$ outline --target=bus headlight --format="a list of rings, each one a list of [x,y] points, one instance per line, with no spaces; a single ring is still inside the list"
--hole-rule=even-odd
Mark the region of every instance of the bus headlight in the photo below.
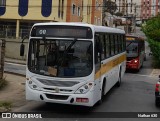
[[[31,80],[29,80],[27,81],[30,88],[34,90],[41,90],[37,85],[36,83]]]
[[[91,83],[88,83],[80,87],[75,93],[76,94],[84,94],[88,92],[91,88],[93,85],[93,83],[89,82]]]

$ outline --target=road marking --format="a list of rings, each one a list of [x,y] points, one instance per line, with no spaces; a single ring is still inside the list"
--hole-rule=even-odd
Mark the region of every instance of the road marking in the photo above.
[[[128,74],[137,76],[146,77],[152,78],[156,79],[154,78],[158,79],[158,76],[152,75],[151,74],[149,75],[138,74],[134,74],[128,73]]]
[[[26,65],[14,63],[4,62],[7,64],[18,66],[25,66],[26,68]]]
[[[150,75],[158,78],[160,74],[160,69],[153,69],[153,70]]]

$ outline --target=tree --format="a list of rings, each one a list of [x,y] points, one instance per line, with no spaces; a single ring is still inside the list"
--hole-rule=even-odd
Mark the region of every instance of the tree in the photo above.
[[[154,58],[155,66],[160,68],[160,62],[159,64],[160,60],[160,15],[155,16],[157,17],[152,18],[146,22],[146,23],[142,25],[142,29],[146,36],[147,36],[147,40],[149,43],[149,45],[153,54]]]
[[[123,16],[123,13],[122,12],[118,12],[114,14],[117,16]]]
[[[154,40],[155,41],[156,41],[160,42],[160,15],[157,16],[147,21],[146,23],[142,28],[143,31],[147,37]]]
[[[103,7],[102,16],[103,24],[104,26],[108,25],[105,20],[105,15],[106,17],[105,13],[108,12],[113,15],[117,9],[117,7],[116,3],[110,0],[103,0]]]
[[[104,0],[104,12],[108,12],[113,15],[117,9],[117,7],[116,3],[110,0]]]

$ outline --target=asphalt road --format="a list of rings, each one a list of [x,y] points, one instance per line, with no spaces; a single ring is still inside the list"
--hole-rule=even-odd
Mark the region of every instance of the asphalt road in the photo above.
[[[90,108],[79,106],[75,106],[58,104],[46,105],[44,102],[28,101],[27,105],[25,105],[14,110],[17,112],[30,112],[44,114],[49,119],[35,119],[34,121],[67,121],[93,121],[102,120],[106,121],[106,118],[111,112],[112,118],[107,118],[108,121],[135,121],[139,120],[144,121],[149,121],[158,120],[160,119],[146,118],[131,118],[133,117],[118,118],[116,117],[117,113],[122,116],[131,114],[135,112],[135,113],[138,112],[143,114],[149,112],[155,112],[159,113],[160,112],[160,108],[155,107],[154,98],[155,83],[157,82],[158,78],[159,77],[152,77],[151,73],[152,73],[153,69],[151,64],[152,60],[151,56],[149,56],[150,51],[147,43],[146,42],[146,47],[147,61],[144,62],[144,65],[142,69],[138,72],[128,71],[126,72],[124,78],[123,76],[121,87],[117,88],[118,87],[113,87],[108,93],[105,97],[103,103],[100,105],[96,105],[92,108]],[[17,65],[9,63],[5,63],[5,70],[13,71],[18,73],[25,74],[25,66]],[[3,119],[3,121],[7,121],[10,119]],[[30,119],[22,119],[25,120],[32,120]],[[17,121],[17,119],[16,118],[15,121]],[[14,121],[14,120],[13,118],[12,121]],[[48,117],[53,117],[51,118]]]
[[[7,72],[21,75],[25,75],[26,73],[26,65],[18,64],[13,63],[5,62],[4,67],[4,71]]]
[[[123,77],[121,87],[117,88],[118,87],[113,87],[105,97],[103,103],[100,105],[96,105],[92,108],[89,108],[80,106],[76,106],[57,104],[46,105],[44,102],[28,101],[29,102],[25,105],[14,110],[14,111],[19,112],[24,112],[37,113],[41,114],[47,118],[48,116],[48,119],[41,119],[43,121],[49,121],[53,120],[58,121],[81,121],[79,120],[89,121],[106,120],[106,118],[110,121],[129,121],[127,120],[134,121],[141,120],[148,121],[146,120],[154,121],[152,120],[157,120],[159,119],[147,118],[148,119],[142,118],[143,119],[137,118],[127,117],[127,115],[133,114],[137,112],[144,114],[149,112],[158,113],[160,112],[160,108],[155,107],[154,98],[155,83],[156,83],[158,78],[154,77],[151,76],[152,68],[150,63],[151,59],[151,57],[147,56],[147,60],[144,64],[143,68],[138,72],[126,72],[125,76]],[[116,118],[117,114],[118,116],[119,117],[124,116],[125,118]],[[110,113],[112,118],[107,118],[107,115],[110,115]],[[3,119],[3,121],[8,121],[8,119]],[[36,121],[40,121],[40,119],[36,119],[34,120]],[[25,119],[28,120],[32,120],[30,119]]]

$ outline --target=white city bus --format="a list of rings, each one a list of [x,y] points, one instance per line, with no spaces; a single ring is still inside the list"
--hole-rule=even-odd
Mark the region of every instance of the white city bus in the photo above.
[[[38,23],[34,25],[31,30],[29,38],[29,45],[27,66],[26,73],[26,99],[29,100],[42,101],[52,103],[56,103],[76,105],[91,106],[98,102],[102,102],[103,97],[115,84],[120,87],[121,78],[124,74],[126,67],[125,36],[125,32],[119,29],[99,26],[81,23],[64,23],[58,22],[52,23]],[[21,50],[21,54],[23,56],[24,46],[22,43]]]

